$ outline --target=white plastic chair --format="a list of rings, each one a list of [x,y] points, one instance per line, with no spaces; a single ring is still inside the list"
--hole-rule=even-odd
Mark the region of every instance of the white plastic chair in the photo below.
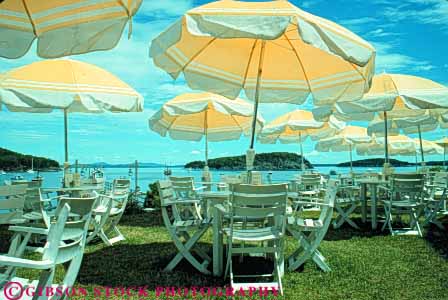
[[[19,185],[10,185],[0,186],[0,224],[15,224],[27,222],[23,217],[27,185],[25,184],[21,184]]]
[[[326,234],[330,225],[333,213],[334,205],[337,189],[337,181],[329,180],[323,201],[315,203],[321,207],[320,214],[318,219],[305,219],[294,215],[288,216],[288,222],[287,229],[297,241],[299,245],[296,251],[287,258],[288,270],[293,271],[303,265],[307,260],[312,259],[325,273],[331,270],[324,257],[318,250],[319,246]]]

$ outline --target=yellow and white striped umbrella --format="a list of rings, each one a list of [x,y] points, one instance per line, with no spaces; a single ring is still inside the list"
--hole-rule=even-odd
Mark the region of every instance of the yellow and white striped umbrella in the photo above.
[[[346,29],[332,22],[310,14],[296,7],[287,1],[249,2],[223,0],[206,4],[189,11],[179,20],[152,41],[150,52],[155,64],[176,79],[182,72],[186,81],[191,88],[212,92],[234,99],[243,91],[249,99],[255,102],[254,111],[256,116],[259,103],[270,103],[274,102],[302,104],[311,94],[315,104],[324,105],[340,101],[357,100],[369,89],[374,70],[375,50],[370,44]],[[249,149],[253,149],[255,135],[253,131]]]
[[[204,135],[205,139],[205,145],[206,163],[208,159],[208,141],[212,142],[232,140],[236,140],[240,138],[242,134],[249,135],[251,131],[251,125],[253,113],[253,106],[244,100],[239,99],[231,100],[222,96],[206,92],[202,93],[189,93],[178,96],[164,104],[162,108],[149,119],[149,128],[163,136],[169,135],[172,139],[181,140],[200,141]],[[258,129],[262,128],[264,121],[259,115],[257,124]]]
[[[446,153],[446,149],[448,145],[448,138],[446,137],[443,138],[438,140],[434,142],[443,148],[443,165],[445,168]]]
[[[391,127],[388,123],[388,119],[402,118],[409,118],[420,121],[431,116],[438,119],[445,115],[448,107],[448,88],[433,81],[423,78],[414,76],[397,74],[383,74],[374,76],[371,89],[361,100],[337,103],[332,106],[326,106],[313,110],[313,114],[317,120],[325,121],[332,114],[337,118],[343,120],[359,120],[361,113],[364,120],[372,120],[376,112],[384,121],[384,134],[386,138],[385,149],[386,164],[388,161],[387,136],[388,134],[387,129]],[[428,127],[431,125],[424,125]]]
[[[314,119],[312,114],[310,111],[300,110],[296,110],[279,117],[266,125],[258,136],[259,141],[264,144],[274,144],[278,141],[284,144],[296,143],[300,145],[301,161],[302,171],[304,167],[303,148],[302,143],[309,137],[314,140],[326,138],[334,135],[345,127],[345,123],[339,121],[331,117],[329,122],[319,122]]]
[[[433,141],[414,139],[404,135],[390,136],[388,140],[389,151],[390,155],[415,156],[416,158],[416,164],[417,162],[417,153],[420,151],[425,154],[432,155],[439,155],[443,153],[443,148]],[[367,144],[360,145],[357,149],[357,155],[382,155],[384,152],[384,145],[385,141],[384,137],[378,137],[373,139],[371,143]],[[424,166],[424,160],[421,160],[422,166]]]
[[[371,143],[372,139],[367,133],[367,129],[363,127],[355,126],[347,126],[340,131],[337,135],[324,139],[318,141],[315,146],[315,150],[321,152],[341,152],[348,151],[350,154],[350,167],[353,171],[352,157],[352,153],[353,149],[358,147],[359,145]]]
[[[323,120],[331,114],[333,114],[338,118],[357,118],[356,114],[363,114],[370,113],[373,119],[373,114],[379,112],[387,112],[388,117],[393,118],[416,117],[425,114],[427,109],[434,110],[448,108],[448,88],[431,80],[416,76],[397,74],[385,74],[374,75],[371,88],[361,100],[335,103],[333,107],[322,108],[314,110],[313,113],[317,120]]]
[[[34,40],[37,39],[37,54],[44,58],[53,58],[114,48],[120,39],[126,23],[134,16],[141,4],[142,0],[27,0],[6,0],[0,2],[0,57],[11,58],[17,58],[26,54]],[[131,33],[131,22],[129,33]]]
[[[64,111],[65,138],[65,161],[68,162],[67,117],[69,112],[100,113],[107,111],[116,112],[139,112],[143,110],[143,99],[141,95],[128,85],[110,73],[96,66],[79,61],[63,59],[64,60],[44,60],[11,70],[3,74],[0,83],[0,100],[10,111],[25,112],[49,112],[56,108]]]

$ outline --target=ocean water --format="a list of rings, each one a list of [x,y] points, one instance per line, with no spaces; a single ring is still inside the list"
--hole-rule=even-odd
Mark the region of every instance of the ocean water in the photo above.
[[[163,173],[164,168],[140,168],[138,171],[138,186],[145,192],[148,188],[148,184],[152,183],[165,177]],[[132,171],[133,175],[129,176],[129,169],[125,168],[106,168],[104,170],[106,181],[111,181],[116,178],[131,178],[132,182],[132,188],[135,189],[135,179],[134,168]],[[61,186],[62,176],[62,172],[41,172],[40,175],[44,178],[43,187],[57,187]],[[287,182],[296,176],[301,171],[272,171],[272,182]],[[193,176],[196,181],[201,181],[202,170],[190,170],[182,168],[172,168],[172,176]],[[30,180],[36,176],[35,174],[24,173],[20,172],[11,172],[4,175],[0,175],[0,185],[3,185],[5,180],[9,180],[16,175],[21,175],[25,180]],[[327,174],[332,170],[336,171],[339,174],[349,173],[350,168],[340,168],[332,166],[318,167],[315,170],[319,171],[320,173]],[[241,173],[241,171],[231,171],[211,170],[212,177],[212,181],[219,181],[220,175],[235,175]],[[368,167],[355,167],[354,172],[359,173],[369,171],[379,172],[382,168]],[[398,172],[410,172],[415,171],[415,167],[399,167],[395,169]],[[262,171],[263,177],[265,181],[269,171]]]

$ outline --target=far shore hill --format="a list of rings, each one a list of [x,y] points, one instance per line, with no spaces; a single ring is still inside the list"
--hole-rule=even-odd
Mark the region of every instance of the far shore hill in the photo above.
[[[61,169],[59,163],[54,160],[42,157],[38,157],[30,155],[23,154],[6,149],[0,147],[0,170],[9,171],[14,171],[18,172],[22,171],[26,171],[32,168],[32,164],[35,170],[44,171],[58,171]]]
[[[254,165],[254,170],[301,170],[301,156],[295,153],[281,152],[273,152],[271,153],[262,153],[256,154]],[[209,169],[222,170],[243,170],[246,168],[244,155],[238,156],[224,157],[209,159],[208,163]],[[365,159],[353,161],[353,167],[382,167],[384,163],[384,158],[371,158],[369,159]],[[350,162],[346,162],[335,164],[311,164],[304,156],[304,160],[306,168],[310,168],[322,166],[346,167],[350,167]],[[390,164],[395,167],[415,166],[415,163],[412,163],[395,159],[390,159]],[[188,163],[183,167],[187,168],[198,169],[203,169],[205,164],[204,161],[193,161]],[[442,165],[442,161],[433,161],[425,163],[427,165]]]
[[[31,169],[32,159],[34,160],[34,169],[41,171],[61,171],[61,166],[57,161],[47,158],[34,156],[15,152],[4,148],[0,148],[0,170],[12,172],[21,172]],[[255,170],[275,171],[284,170],[301,170],[301,156],[295,153],[281,152],[272,152],[270,153],[262,153],[256,154],[254,165]],[[240,156],[220,157],[219,158],[209,159],[209,168],[216,170],[246,170],[245,155]],[[168,165],[159,163],[145,162],[138,162],[139,168],[158,168],[167,167],[174,168],[203,169],[205,164],[204,161],[193,161],[183,165]],[[96,168],[134,168],[134,162],[127,163],[113,164],[105,162],[97,162],[87,164],[79,163],[77,167]],[[381,167],[384,163],[384,158],[372,158],[353,161],[353,167]],[[313,164],[304,158],[305,165],[307,169],[322,166],[349,167],[351,162],[346,162],[335,164]],[[394,159],[390,159],[390,163],[395,167],[415,166],[415,163],[406,162]],[[443,161],[430,161],[425,164],[429,166],[441,166]],[[73,163],[70,167],[74,167]]]

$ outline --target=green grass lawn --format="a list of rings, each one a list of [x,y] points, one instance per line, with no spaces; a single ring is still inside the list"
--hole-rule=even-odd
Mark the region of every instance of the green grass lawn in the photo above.
[[[448,234],[434,227],[430,228],[424,238],[406,236],[398,237],[389,236],[386,232],[372,232],[367,224],[359,230],[343,227],[337,230],[330,229],[321,247],[321,252],[327,259],[332,269],[330,273],[323,273],[312,262],[308,262],[302,270],[286,273],[283,280],[285,294],[284,299],[358,299],[410,299],[415,300],[448,299]],[[127,240],[108,248],[99,242],[87,247],[82,266],[77,281],[77,286],[88,289],[91,296],[95,286],[119,287],[146,286],[151,293],[146,299],[155,299],[155,290],[157,286],[178,286],[183,287],[200,286],[213,287],[227,285],[224,279],[201,275],[186,263],[182,263],[170,274],[161,271],[176,253],[176,249],[171,242],[158,213],[141,214],[124,216],[120,226]],[[9,233],[3,227],[0,236],[0,252],[7,252]],[[201,247],[211,254],[211,229],[201,241]],[[296,248],[296,242],[289,236],[287,242],[287,255]],[[25,276],[36,275],[22,270],[19,275]],[[57,270],[60,277],[63,269]],[[84,299],[95,299],[90,296]]]

